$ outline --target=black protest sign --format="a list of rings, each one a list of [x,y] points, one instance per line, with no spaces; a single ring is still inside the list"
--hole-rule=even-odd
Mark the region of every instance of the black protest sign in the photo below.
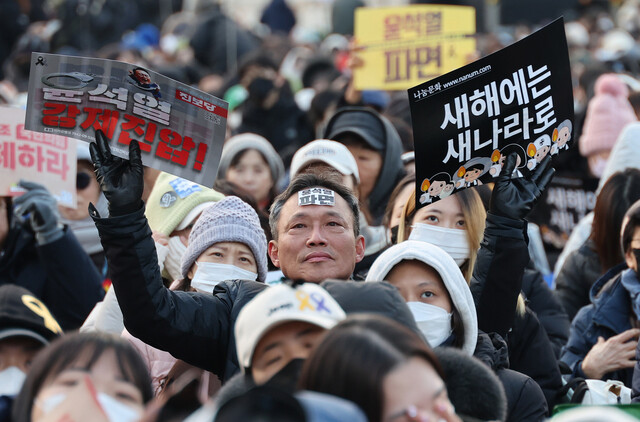
[[[482,59],[408,90],[413,124],[416,160],[417,206],[421,207],[450,195],[458,190],[494,181],[500,173],[506,156],[513,152],[517,153],[518,159],[514,176],[520,176],[536,167],[547,154],[554,155],[570,147],[574,114],[570,65],[562,17],[518,42]]]
[[[543,241],[546,246],[560,249],[564,247],[573,229],[582,218],[594,209],[597,197],[595,193],[600,179],[569,176],[570,175],[560,177],[556,175],[527,219],[539,225]]]

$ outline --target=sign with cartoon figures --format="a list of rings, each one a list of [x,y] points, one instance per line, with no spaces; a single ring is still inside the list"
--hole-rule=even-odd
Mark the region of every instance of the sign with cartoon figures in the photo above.
[[[354,21],[355,38],[359,47],[358,56],[363,60],[363,66],[354,69],[354,85],[358,90],[370,89],[403,90],[457,68],[469,62],[475,53],[476,47],[475,33],[476,27],[475,8],[468,6],[430,5],[410,5],[412,6],[375,8],[363,7],[356,9]]]
[[[129,142],[134,138],[139,142],[144,164],[206,186],[213,186],[225,136],[228,104],[224,101],[186,85],[139,66],[108,60],[37,53],[32,53],[25,127],[30,130],[70,137],[87,142],[94,141],[94,130],[101,129],[109,140],[114,155],[127,158]]]
[[[450,195],[458,190],[494,181],[501,172],[505,157],[514,152],[518,157],[514,176],[519,177],[535,169],[548,154],[555,155],[569,148],[572,140],[573,102],[569,60],[563,21],[558,19],[535,33],[504,49],[464,67],[410,89],[409,95],[414,134],[416,165],[418,207],[424,206]]]

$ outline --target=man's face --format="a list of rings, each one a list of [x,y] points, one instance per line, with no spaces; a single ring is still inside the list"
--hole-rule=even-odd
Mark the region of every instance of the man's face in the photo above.
[[[363,236],[354,237],[353,214],[347,202],[339,195],[335,194],[335,206],[317,205],[298,205],[298,195],[294,194],[283,206],[278,223],[277,239],[269,242],[269,255],[275,266],[280,268],[286,277],[293,280],[301,279],[310,282],[318,283],[328,278],[347,279],[351,276],[356,263],[362,260],[365,248]]]
[[[0,371],[10,367],[17,367],[25,373],[29,371],[31,362],[37,353],[39,351],[44,347],[43,344],[31,338],[18,336],[16,337],[10,337],[0,341]]]
[[[137,70],[136,72],[135,70],[136,79],[142,84],[150,84],[151,80],[149,74],[146,72],[141,70]]]
[[[251,373],[256,384],[260,385],[266,382],[294,359],[306,359],[312,350],[325,332],[323,328],[305,322],[291,321],[277,326],[268,331],[259,341],[254,351],[251,367]]]

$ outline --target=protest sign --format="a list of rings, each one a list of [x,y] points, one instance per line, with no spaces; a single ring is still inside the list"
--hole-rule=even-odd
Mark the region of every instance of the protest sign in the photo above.
[[[128,144],[133,139],[138,140],[142,151],[142,160],[145,165],[168,172],[206,186],[212,186],[215,179],[225,133],[228,104],[222,100],[151,71],[129,64],[108,60],[37,53],[32,53],[26,121],[26,129],[68,136],[87,142],[94,141],[94,129],[101,129],[109,140],[113,155],[128,158]]]
[[[549,154],[554,155],[570,147],[573,122],[573,99],[569,60],[563,21],[559,19],[516,43],[480,60],[409,90],[409,97],[413,124],[416,167],[418,208],[434,202],[458,190],[494,181],[501,171],[506,156],[515,152],[518,156],[515,177],[531,171]]]
[[[569,176],[560,177],[556,175],[552,180],[543,197],[539,200],[528,219],[530,221],[539,225],[543,241],[547,247],[562,249],[574,228],[581,219],[594,209],[597,196],[595,192],[599,182],[599,178],[588,178]]]
[[[358,54],[365,64],[361,67],[354,69],[354,85],[356,89],[363,90],[368,89],[403,90],[457,68],[469,62],[476,49],[475,30],[475,8],[466,6],[420,5],[402,7],[370,8],[365,7],[356,9],[354,21],[355,38],[359,47],[364,47]]]
[[[18,180],[23,179],[42,184],[50,191],[61,205],[72,208],[76,208],[76,141],[62,136],[33,132],[25,129],[24,125],[25,117],[25,111],[17,108],[0,107],[0,196],[12,196],[22,194],[23,190],[17,187]]]

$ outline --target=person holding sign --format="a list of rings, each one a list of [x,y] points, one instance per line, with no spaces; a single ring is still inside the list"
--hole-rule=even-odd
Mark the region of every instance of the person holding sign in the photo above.
[[[212,295],[193,292],[171,292],[163,286],[151,235],[144,213],[142,195],[142,167],[139,147],[136,141],[130,142],[130,161],[113,156],[106,138],[98,131],[96,144],[91,144],[91,152],[99,181],[109,202],[109,218],[102,218],[93,206],[90,211],[100,233],[107,257],[112,264],[112,280],[124,317],[126,327],[130,333],[150,345],[169,352],[177,358],[216,374],[225,381],[240,369],[235,355],[235,339],[232,333],[239,310],[252,298],[266,287],[263,283],[248,281],[227,281],[216,285]],[[350,277],[356,264],[364,255],[364,240],[358,230],[358,203],[351,193],[339,183],[313,175],[303,175],[293,180],[291,185],[275,202],[270,215],[274,240],[269,243],[268,252],[273,262],[289,279],[305,279],[310,282],[318,283],[328,278],[346,279]]]
[[[69,227],[61,224],[56,201],[43,185],[27,181],[21,181],[19,186],[27,191],[23,195],[14,199],[7,197],[0,197],[0,285],[13,284],[27,288],[46,305],[65,330],[77,328],[81,325],[96,303],[102,299],[104,294],[99,273],[89,257],[85,252]]]

